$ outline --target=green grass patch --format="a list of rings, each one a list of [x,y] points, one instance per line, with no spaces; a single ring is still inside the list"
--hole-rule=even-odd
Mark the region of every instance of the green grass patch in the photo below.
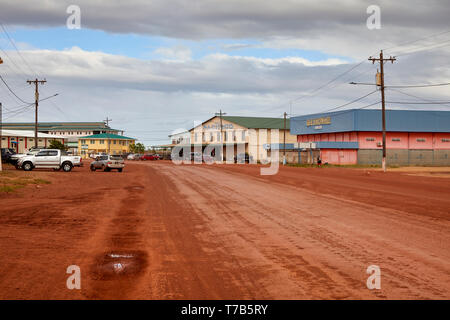
[[[36,179],[34,179],[32,183],[37,184],[51,184],[51,182],[50,181],[38,178]]]
[[[9,193],[15,192],[16,190],[24,187],[24,185],[4,185],[0,186],[0,192]]]
[[[38,178],[34,178],[26,177],[15,178],[0,176],[0,193],[10,193],[14,192],[18,189],[23,188],[28,185],[32,184],[34,185],[38,185],[51,184],[51,182],[50,181]]]

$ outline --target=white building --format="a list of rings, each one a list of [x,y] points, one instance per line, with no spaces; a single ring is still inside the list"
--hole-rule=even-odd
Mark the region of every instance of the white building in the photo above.
[[[10,148],[14,149],[18,153],[23,153],[30,148],[35,146],[35,132],[27,130],[7,130],[1,129],[1,148]],[[63,136],[38,132],[38,147],[44,148],[49,146],[52,140],[56,140],[65,143],[67,139]]]

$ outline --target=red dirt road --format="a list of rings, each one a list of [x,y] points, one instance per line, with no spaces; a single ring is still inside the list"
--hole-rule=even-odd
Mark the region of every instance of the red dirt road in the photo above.
[[[75,169],[72,173],[54,172],[32,172],[36,177],[51,180],[52,184],[38,188],[31,186],[11,195],[0,194],[0,299],[416,299],[450,299],[450,178],[413,176],[403,173],[330,168],[300,168],[282,167],[276,176],[259,176],[259,166],[247,165],[200,166],[196,165],[176,166],[169,162],[130,163],[123,173],[89,172],[87,167]],[[78,265],[81,269],[81,290],[66,289],[66,270],[69,265]],[[366,269],[371,264],[381,268],[381,290],[368,290]]]

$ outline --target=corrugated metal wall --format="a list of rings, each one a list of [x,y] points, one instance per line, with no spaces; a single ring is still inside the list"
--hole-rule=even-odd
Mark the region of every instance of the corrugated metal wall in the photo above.
[[[439,166],[450,166],[450,150],[416,150],[394,149],[387,149],[387,165],[415,165],[422,166],[420,165]],[[358,164],[365,165],[376,165],[381,164],[382,150],[359,149],[358,152]]]

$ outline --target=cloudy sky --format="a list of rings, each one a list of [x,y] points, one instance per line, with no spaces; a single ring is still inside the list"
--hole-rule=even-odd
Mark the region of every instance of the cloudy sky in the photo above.
[[[17,97],[0,82],[0,101],[4,104],[6,121],[33,121],[33,110],[22,106],[34,99],[34,89],[25,83],[27,79],[39,77],[49,81],[42,87],[41,98],[60,94],[41,103],[40,121],[101,121],[107,117],[112,118],[111,127],[126,130],[126,135],[136,137],[147,145],[167,143],[169,134],[175,129],[192,127],[194,120],[205,120],[221,109],[229,115],[266,116],[280,117],[285,112],[295,115],[326,111],[361,97],[375,90],[374,86],[347,84],[351,81],[373,83],[377,67],[366,60],[369,56],[378,54],[380,49],[385,49],[385,55],[397,55],[397,62],[386,64],[386,85],[412,85],[450,82],[450,5],[448,0],[400,0],[396,1],[332,0],[323,1],[289,0],[266,1],[262,0],[69,0],[0,0],[0,57],[5,61],[0,67],[0,74]],[[410,104],[411,102],[450,101],[450,87],[437,87],[388,90],[386,94],[389,108],[440,109],[449,110],[450,105]],[[80,29],[67,29],[68,8],[73,3],[81,10]],[[372,15],[366,11],[372,4],[380,7],[381,28],[370,30],[365,22]],[[343,108],[359,108],[380,101],[377,92]]]

